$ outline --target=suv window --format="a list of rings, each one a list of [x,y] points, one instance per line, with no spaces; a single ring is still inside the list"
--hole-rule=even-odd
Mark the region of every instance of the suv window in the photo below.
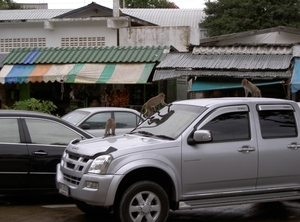
[[[9,143],[20,143],[20,137],[19,132],[18,123],[17,119],[10,118],[8,119],[0,119],[0,142]]]
[[[66,145],[72,140],[76,138],[81,138],[81,135],[80,135],[71,129],[64,126],[56,122],[39,119],[25,119],[29,131],[32,143],[37,144],[61,145]]]
[[[137,125],[137,116],[135,114],[127,112],[116,112],[114,113],[116,124],[116,128],[135,128]]]
[[[216,142],[221,141],[244,140],[249,140],[250,138],[250,132],[249,119],[248,112],[230,112],[232,113],[228,113],[222,114],[216,117],[202,127],[202,129],[209,130],[211,133],[212,137],[212,141]]]
[[[297,137],[297,132],[295,120],[294,116],[294,112],[291,110],[280,110],[276,111],[272,110],[265,110],[263,111],[258,111],[260,125],[262,137],[266,139],[268,138],[272,138],[293,137]]]

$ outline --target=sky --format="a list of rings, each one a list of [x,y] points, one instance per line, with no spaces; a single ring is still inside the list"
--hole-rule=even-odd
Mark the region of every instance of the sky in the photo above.
[[[48,3],[48,9],[74,9],[82,7],[91,3],[94,2],[98,4],[106,7],[111,8],[113,7],[113,0],[14,0],[14,2],[19,3]],[[174,2],[178,7],[182,9],[185,8],[201,8],[203,9],[205,5],[203,4],[208,0],[169,0],[170,2]]]

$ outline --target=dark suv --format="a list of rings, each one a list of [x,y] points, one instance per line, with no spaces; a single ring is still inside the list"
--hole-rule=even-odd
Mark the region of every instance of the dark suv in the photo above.
[[[0,110],[0,193],[15,193],[19,191],[46,191],[51,190],[55,191],[55,178],[56,166],[60,161],[62,155],[68,143],[75,138],[81,139],[92,138],[93,136],[87,132],[57,117],[39,112],[12,110]]]

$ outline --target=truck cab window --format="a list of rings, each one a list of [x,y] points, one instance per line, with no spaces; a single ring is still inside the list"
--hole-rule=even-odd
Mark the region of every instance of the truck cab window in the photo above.
[[[266,139],[269,138],[296,137],[297,137],[297,130],[294,116],[294,112],[291,110],[266,110],[262,111],[258,111],[260,125],[262,137]]]
[[[212,141],[215,142],[223,141],[244,140],[249,140],[250,138],[250,130],[248,112],[230,112],[232,113],[228,113],[222,114],[216,117],[209,122],[200,129],[203,129],[208,130],[211,132],[212,136]]]

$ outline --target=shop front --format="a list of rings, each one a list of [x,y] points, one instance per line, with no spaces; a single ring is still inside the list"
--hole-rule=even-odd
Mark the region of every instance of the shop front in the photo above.
[[[24,50],[13,50],[3,61],[4,66],[0,72],[0,96],[3,88],[10,88],[10,91],[14,91],[16,96],[12,100],[12,96],[7,96],[7,90],[4,90],[5,98],[8,98],[3,102],[7,105],[11,105],[14,101],[26,99],[33,97],[37,99],[50,100],[58,106],[60,115],[71,109],[82,107],[95,106],[115,106],[130,107],[139,110],[142,104],[150,97],[157,95],[162,87],[159,82],[153,83],[151,81],[156,64],[163,59],[169,48],[170,47],[112,47],[108,51],[108,47],[102,48],[90,48],[89,50],[82,48],[68,49],[62,48],[54,50],[44,49],[28,49],[24,56]],[[65,59],[57,60],[58,56]],[[78,57],[73,55],[75,50]]]

